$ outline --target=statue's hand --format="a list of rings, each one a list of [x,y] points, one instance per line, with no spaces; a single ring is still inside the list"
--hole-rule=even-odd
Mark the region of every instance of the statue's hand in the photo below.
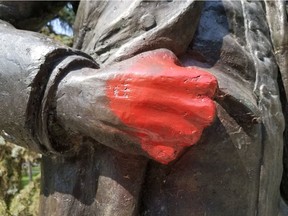
[[[199,140],[204,128],[211,124],[215,116],[215,105],[211,98],[213,97],[217,88],[217,81],[213,75],[193,67],[182,67],[178,64],[176,56],[172,52],[163,49],[143,53],[132,58],[98,70],[89,68],[84,68],[73,71],[66,76],[58,86],[57,97],[57,121],[69,135],[74,133],[90,137],[102,144],[125,153],[140,154],[145,154],[157,161],[166,164],[175,159],[185,147],[193,145]]]
[[[217,82],[214,76],[208,73],[193,67],[181,67],[173,53],[166,50],[158,50],[144,53],[121,63],[114,73],[106,83],[106,94],[109,100],[109,107],[112,111],[121,121],[126,127],[125,132],[137,138],[142,148],[150,157],[159,162],[166,164],[175,159],[185,147],[193,145],[199,140],[204,128],[208,126],[213,122],[215,115],[215,104],[211,99],[214,95],[217,88]]]

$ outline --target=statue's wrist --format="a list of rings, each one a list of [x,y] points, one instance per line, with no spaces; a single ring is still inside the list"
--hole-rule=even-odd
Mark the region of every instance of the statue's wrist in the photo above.
[[[86,57],[78,55],[72,55],[64,58],[57,65],[52,72],[46,86],[44,93],[43,93],[40,107],[38,110],[38,114],[35,120],[35,136],[38,140],[41,145],[43,145],[47,153],[61,153],[71,150],[72,146],[68,143],[60,143],[62,139],[67,141],[62,135],[67,132],[60,130],[62,130],[56,119],[57,119],[56,109],[57,103],[57,99],[56,95],[58,90],[58,86],[61,81],[66,77],[66,75],[78,69],[87,67],[91,68],[97,68],[98,66],[94,61]],[[61,140],[59,136],[62,136]]]

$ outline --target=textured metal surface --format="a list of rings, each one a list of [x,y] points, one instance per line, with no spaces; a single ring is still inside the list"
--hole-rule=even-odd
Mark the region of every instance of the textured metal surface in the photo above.
[[[7,140],[33,149],[40,152],[46,152],[48,144],[40,137],[38,131],[42,129],[43,125],[41,118],[41,105],[44,99],[44,94],[48,81],[53,70],[58,64],[68,56],[75,54],[87,56],[86,55],[63,46],[56,43],[50,39],[40,34],[26,31],[20,31],[11,27],[7,27],[5,23],[0,26],[0,39],[1,45],[0,64],[1,68],[0,91],[1,95],[0,100],[1,105],[0,110],[1,120],[0,125],[1,129],[1,133]],[[58,75],[62,73],[58,72]]]
[[[177,55],[184,53],[192,39],[195,31],[203,3],[202,1],[186,0],[188,1],[149,1],[138,0],[134,1],[114,1],[80,2],[78,13],[75,23],[76,38],[74,47],[82,50],[89,54],[100,64],[108,64],[114,61],[122,60],[131,57],[136,54],[146,51],[159,48],[166,48],[172,51]],[[147,23],[150,25],[146,28]]]
[[[79,6],[76,22],[76,47],[92,56],[101,65],[99,71],[94,64],[74,54],[66,58],[67,49],[62,49],[41,37],[30,32],[19,32],[3,22],[0,37],[1,56],[0,61],[0,103],[0,126],[8,137],[29,142],[36,137],[27,127],[27,116],[32,99],[43,106],[34,106],[45,124],[44,137],[47,141],[45,145],[51,149],[54,155],[46,155],[43,160],[42,189],[40,215],[145,215],[161,216],[176,215],[244,216],[257,215],[264,216],[285,215],[285,202],[280,199],[280,183],[282,175],[283,135],[285,124],[283,113],[287,111],[286,83],[287,69],[287,14],[284,1],[212,1],[176,1],[135,1],[131,2],[109,1],[82,1]],[[184,66],[196,66],[213,74],[219,82],[219,90],[217,98],[217,118],[212,127],[208,128],[197,145],[191,147],[177,159],[168,165],[163,165],[147,159],[147,155],[136,145],[135,139],[117,134],[126,125],[108,109],[104,81],[109,79],[111,72],[107,66],[116,61],[122,61],[123,66],[118,70],[125,68],[125,60],[139,53],[163,47],[174,52]],[[285,171],[282,186],[282,193],[287,200],[287,180]],[[58,53],[60,49],[61,64],[55,64],[52,53]],[[32,91],[38,82],[38,75],[40,79],[40,91]],[[73,153],[65,156],[60,154],[67,149]],[[42,100],[41,94],[47,95],[48,101]],[[35,147],[41,145],[43,140],[32,145]],[[43,83],[47,83],[48,88],[42,89]],[[79,68],[72,62],[81,62]],[[45,114],[45,107],[52,112]],[[40,53],[34,46],[42,48]],[[92,102],[96,97],[100,103]],[[45,71],[39,66],[44,64]],[[95,114],[97,119],[90,119]],[[170,89],[176,91],[178,86]],[[93,76],[100,79],[93,80]]]

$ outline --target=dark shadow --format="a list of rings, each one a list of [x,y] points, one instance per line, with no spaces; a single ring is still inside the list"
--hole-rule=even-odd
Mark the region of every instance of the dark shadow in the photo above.
[[[128,155],[119,152],[104,146],[96,143],[89,139],[83,140],[82,147],[78,154],[73,157],[65,157],[61,156],[55,157],[48,156],[43,156],[42,162],[41,197],[41,201],[50,205],[41,205],[40,214],[51,212],[51,208],[57,212],[56,215],[60,215],[62,211],[67,215],[91,215],[92,211],[94,215],[103,215],[107,208],[113,209],[119,211],[126,212],[137,210],[137,204],[138,198],[142,184],[147,162],[147,159],[142,156]],[[134,207],[129,202],[136,203]],[[113,215],[117,215],[114,211]]]
[[[280,189],[281,194],[283,199],[286,203],[288,206],[288,127],[287,129],[288,121],[288,104],[285,91],[283,82],[282,77],[280,71],[278,73],[278,83],[280,95],[280,98],[282,106],[283,113],[285,120],[285,129],[283,135],[284,146],[283,149],[283,172]]]
[[[254,169],[261,156],[261,145],[257,145],[256,142],[260,143],[258,138],[252,141],[250,147],[259,149],[251,149],[247,150],[247,154],[241,154],[235,145],[235,141],[226,130],[226,128],[217,117],[214,124],[205,131],[199,143],[191,147],[184,153],[180,159],[168,166],[161,165],[152,161],[150,162],[147,170],[149,173],[146,178],[142,196],[141,215],[149,216],[174,215],[191,215],[193,209],[193,215],[231,215],[235,216],[252,215],[255,211],[257,203],[255,195],[258,191],[258,185],[253,183],[258,182],[258,172],[249,173],[247,170]]]
[[[243,129],[247,134],[251,134],[251,127],[255,124],[260,124],[261,122],[261,118],[260,116],[256,114],[246,106],[234,97],[230,95],[224,93],[219,90],[216,99],[215,97],[215,101],[225,109],[229,114]]]
[[[195,65],[197,60],[197,62],[202,63],[200,67],[213,67],[218,61],[220,59],[221,49],[223,45],[223,38],[229,34],[229,24],[227,19],[227,15],[222,1],[206,1],[198,26],[196,33],[191,43],[188,48],[187,53],[190,57],[195,60]]]

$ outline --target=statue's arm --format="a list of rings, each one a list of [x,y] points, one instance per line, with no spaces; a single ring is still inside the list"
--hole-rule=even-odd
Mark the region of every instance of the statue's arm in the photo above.
[[[167,163],[177,157],[185,147],[192,145],[198,141],[204,128],[213,121],[215,114],[215,106],[211,99],[216,91],[217,83],[213,76],[196,68],[185,68],[180,66],[175,55],[167,50],[162,50],[147,52],[113,65],[98,70],[96,63],[85,54],[60,45],[40,34],[16,29],[4,23],[0,28],[1,52],[0,56],[1,74],[0,84],[1,102],[0,112],[1,118],[0,125],[2,134],[13,142],[27,144],[32,148],[42,152],[64,153],[70,150],[76,152],[82,139],[91,138],[99,143],[123,152],[148,155],[161,163]],[[171,124],[171,117],[176,125]]]
[[[45,152],[61,153],[69,151],[73,153],[78,149],[82,139],[91,138],[100,143],[126,153],[143,154],[163,163],[167,163],[176,158],[185,147],[195,144],[199,139],[203,129],[213,121],[215,114],[215,106],[211,99],[216,91],[217,83],[213,76],[196,68],[184,68],[180,66],[175,55],[167,50],[161,50],[144,53],[110,66],[97,70],[97,64],[84,54],[64,47],[39,34],[18,30],[4,23],[0,34],[1,44],[1,104],[3,104],[0,109],[1,119],[0,125],[4,136],[16,141],[27,144],[32,148]],[[178,87],[173,94],[171,92],[174,86]],[[171,125],[171,117],[177,125]],[[166,95],[165,99],[159,100]],[[193,97],[194,102],[190,103]]]
[[[56,43],[52,40],[40,34],[28,31],[18,30],[8,23],[2,22],[0,25],[0,90],[0,129],[2,135],[8,140],[21,145],[29,145],[30,148],[43,152],[49,151],[49,147],[43,137],[42,129],[44,128],[42,118],[44,111],[42,106],[45,99],[44,93],[48,87],[48,80],[52,81],[59,77],[63,76],[67,72],[66,68],[73,64],[73,68],[90,67],[94,68],[98,65],[91,60],[89,56]],[[54,73],[56,67],[61,65],[62,69]]]

